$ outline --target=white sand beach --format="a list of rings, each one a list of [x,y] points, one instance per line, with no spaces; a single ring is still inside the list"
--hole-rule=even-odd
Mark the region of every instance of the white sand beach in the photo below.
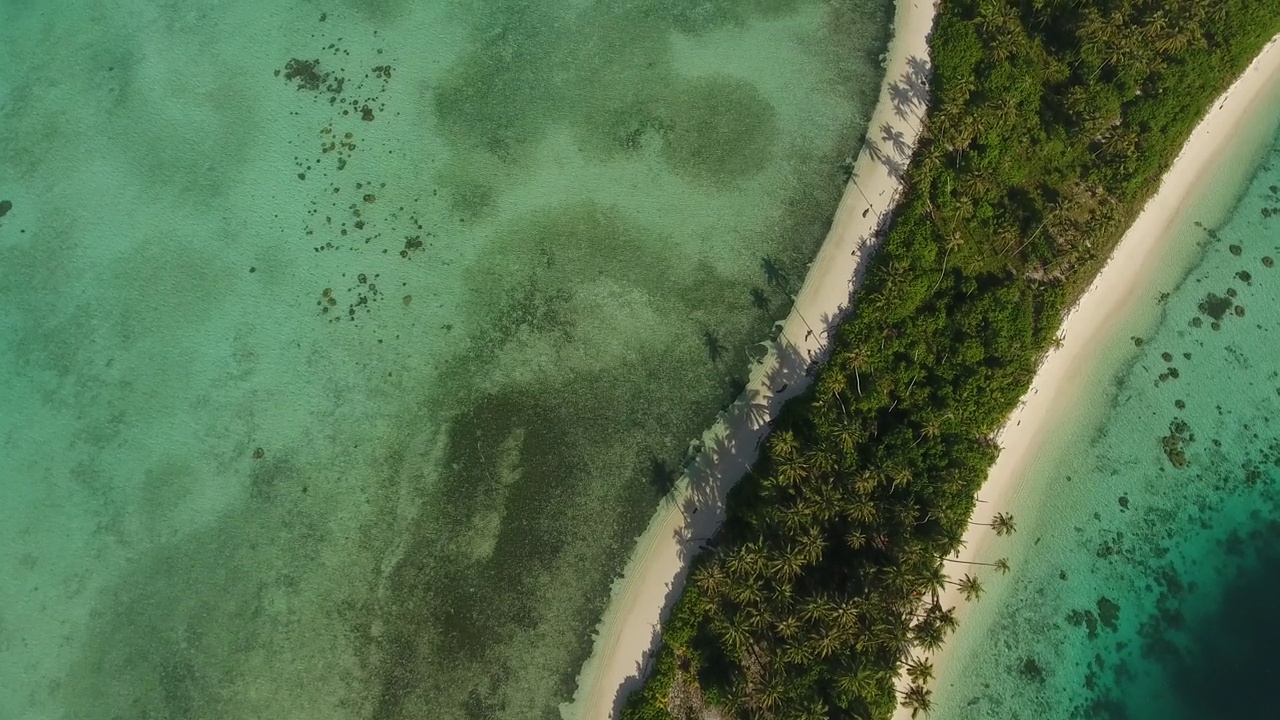
[[[737,402],[722,414],[718,423],[703,435],[700,451],[639,540],[598,627],[593,652],[580,673],[574,701],[561,707],[563,717],[575,720],[607,720],[616,717],[625,696],[638,687],[660,637],[657,631],[684,583],[691,557],[724,521],[726,494],[751,466],[770,423],[786,400],[802,392],[811,381],[805,371],[828,349],[828,336],[847,305],[869,257],[870,243],[901,188],[901,174],[913,153],[926,101],[929,70],[928,41],[936,9],[929,0],[900,0],[896,5],[893,35],[886,56],[886,75],[868,127],[868,137],[855,162],[853,176],[842,197],[829,232],[811,266],[777,340],[752,365],[748,386]]]
[[[1086,379],[1102,345],[1112,338],[1115,327],[1151,285],[1151,276],[1166,254],[1172,227],[1182,219],[1190,200],[1202,192],[1212,170],[1230,156],[1226,151],[1261,102],[1280,85],[1280,35],[1272,39],[1231,87],[1213,103],[1162,180],[1158,190],[1129,229],[1092,285],[1065,317],[1060,334],[1062,343],[1045,356],[1030,388],[999,432],[1000,455],[980,493],[975,521],[985,521],[1008,506],[1022,479],[1073,398],[1073,389]],[[989,527],[973,525],[965,535],[963,548],[957,556],[960,561],[991,561],[996,557],[989,547],[996,535]],[[942,598],[943,607],[955,607],[963,620],[967,605],[953,586]],[[946,648],[933,656],[934,673],[946,660]],[[909,720],[911,711],[900,707],[894,720]],[[899,689],[906,687],[905,677],[899,677]],[[1017,568],[1009,578],[1016,583]]]

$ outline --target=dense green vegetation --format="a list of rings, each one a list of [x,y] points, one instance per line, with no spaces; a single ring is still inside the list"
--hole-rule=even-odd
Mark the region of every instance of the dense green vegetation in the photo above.
[[[667,626],[653,674],[627,704],[624,720],[702,718],[701,707],[715,706],[742,718],[886,718],[898,702],[928,711],[930,667],[915,656],[939,646],[956,621],[936,598],[948,581],[975,598],[982,589],[973,567],[953,582],[942,559],[956,549],[974,508],[974,497],[997,453],[993,435],[1030,383],[1039,358],[1054,341],[1062,313],[1095,275],[1212,99],[1238,75],[1280,24],[1274,0],[943,0],[932,41],[934,68],[930,117],[907,177],[908,189],[832,353],[808,394],[786,407],[753,472],[734,490],[727,525],[701,558]],[[899,698],[892,682],[904,662],[915,684]],[[1013,530],[1010,517],[991,521],[1002,534]]]

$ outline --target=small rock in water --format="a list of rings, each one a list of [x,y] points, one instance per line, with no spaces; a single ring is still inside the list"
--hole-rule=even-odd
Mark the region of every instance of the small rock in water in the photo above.
[[[7,200],[0,200],[0,218],[3,218],[11,210],[13,205],[11,201]]]

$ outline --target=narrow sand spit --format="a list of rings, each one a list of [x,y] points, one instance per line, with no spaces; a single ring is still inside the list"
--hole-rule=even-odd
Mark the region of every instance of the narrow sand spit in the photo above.
[[[1093,283],[1065,317],[1061,330],[1062,346],[1047,353],[1029,389],[998,434],[1001,452],[980,493],[976,520],[986,520],[1008,504],[1021,479],[1051,433],[1063,407],[1072,403],[1074,389],[1088,375],[1091,359],[1098,357],[1099,346],[1110,339],[1115,324],[1149,288],[1152,273],[1162,260],[1170,229],[1179,219],[1190,198],[1195,197],[1244,124],[1273,87],[1280,83],[1280,34],[1269,41],[1248,68],[1212,106],[1192,133],[1159,186]],[[985,526],[970,526],[957,559],[971,562],[983,557],[994,532]],[[966,606],[957,590],[951,586],[941,599],[944,607],[956,607],[962,617]],[[900,707],[893,720],[910,720],[911,711]],[[947,654],[945,649],[933,657],[935,672]],[[906,688],[905,677],[899,676],[899,689]]]
[[[747,390],[703,437],[696,456],[637,544],[597,631],[593,653],[582,668],[574,701],[561,707],[563,717],[575,720],[610,720],[616,716],[625,696],[639,685],[660,637],[658,630],[685,581],[690,558],[724,521],[726,494],[751,466],[770,423],[785,401],[803,391],[810,381],[807,371],[828,347],[828,334],[847,305],[869,257],[870,242],[897,197],[927,103],[929,73],[928,41],[936,11],[931,0],[898,0],[895,13],[894,34],[886,56],[886,73],[866,138],[828,234],[808,272],[777,340],[753,361]]]

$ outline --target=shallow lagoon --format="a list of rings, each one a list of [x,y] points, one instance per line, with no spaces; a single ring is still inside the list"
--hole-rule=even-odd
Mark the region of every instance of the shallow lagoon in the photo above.
[[[828,5],[815,0],[411,3],[399,0],[185,3],[62,0],[0,4],[0,197],[13,205],[0,221],[0,501],[0,718],[553,718],[568,697],[614,575],[700,432],[741,385],[748,345],[767,337],[825,232],[843,185],[840,162],[855,153],[877,92],[892,6],[882,0]]]

